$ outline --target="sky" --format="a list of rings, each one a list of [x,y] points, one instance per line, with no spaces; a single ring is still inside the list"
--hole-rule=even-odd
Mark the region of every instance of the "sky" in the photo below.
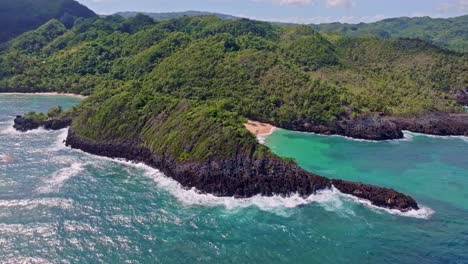
[[[313,23],[344,22],[350,23],[367,22],[373,22],[387,18],[404,16],[413,17],[427,16],[434,17],[453,17],[468,14],[468,0],[77,0],[99,14],[111,14],[122,11],[157,12],[173,12],[190,10],[216,12],[254,19],[270,21],[300,23],[308,24]]]

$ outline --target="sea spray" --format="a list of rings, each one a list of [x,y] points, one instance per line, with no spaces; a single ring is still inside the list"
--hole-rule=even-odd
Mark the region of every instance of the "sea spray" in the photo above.
[[[269,211],[286,216],[285,209],[296,208],[300,206],[316,203],[328,211],[333,211],[342,214],[348,214],[353,215],[353,212],[343,207],[342,198],[348,196],[338,191],[336,188],[321,190],[314,194],[306,197],[295,194],[287,196],[276,195],[272,196],[266,196],[258,195],[248,198],[221,197],[206,193],[201,192],[195,188],[186,188],[172,178],[168,177],[160,171],[152,167],[142,163],[137,163],[121,159],[116,159],[90,154],[80,150],[74,149],[72,150],[101,160],[118,163],[126,166],[130,166],[142,170],[145,176],[152,179],[161,188],[167,191],[181,203],[187,206],[221,206],[230,211],[250,207],[255,207],[265,211]],[[374,206],[367,200],[358,199],[353,201],[363,204],[374,210],[379,210],[408,217],[423,218],[429,218],[432,210],[427,208],[420,210],[415,210],[404,213],[397,210],[393,210]],[[65,176],[54,176],[58,184],[62,183],[61,179],[67,179],[69,173],[78,173],[81,168],[75,163],[75,167],[59,173],[65,173]],[[66,129],[58,135],[58,139],[54,142],[58,146],[54,149],[67,148],[63,142]],[[91,162],[88,165],[102,167],[99,163]]]
[[[429,134],[419,133],[408,131],[403,131],[405,135],[412,136],[410,137],[418,136],[423,137],[427,137],[441,139],[460,139],[466,142],[468,142],[468,136],[449,136],[433,135]]]
[[[36,188],[36,192],[41,193],[47,193],[58,192],[60,189],[68,180],[77,175],[84,170],[85,163],[79,162],[74,162],[68,167],[60,169],[45,179],[43,181],[42,185]]]
[[[391,214],[402,216],[415,218],[422,219],[428,219],[432,217],[435,212],[435,211],[428,207],[421,205],[419,205],[420,209],[416,210],[413,209],[405,212],[396,209],[392,209],[380,207],[373,205],[370,201],[363,199],[347,194],[341,193],[340,191],[339,195],[344,198],[354,202],[357,203],[361,204],[374,211],[379,212],[385,212]]]
[[[0,208],[4,209],[7,208],[14,208],[15,210],[22,209],[30,210],[40,206],[51,207],[58,207],[64,209],[73,208],[73,200],[69,199],[60,198],[54,197],[43,197],[45,198],[23,199],[14,199],[8,200],[6,199],[0,200]]]

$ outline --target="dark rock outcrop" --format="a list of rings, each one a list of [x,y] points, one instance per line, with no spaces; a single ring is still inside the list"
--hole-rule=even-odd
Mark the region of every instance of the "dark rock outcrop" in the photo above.
[[[295,193],[305,196],[313,194],[320,190],[329,189],[333,185],[339,190],[344,193],[368,200],[373,204],[377,206],[406,211],[413,209],[418,209],[417,203],[410,197],[390,189],[359,183],[337,180],[332,180],[305,171],[292,162],[273,156],[267,159],[259,159],[252,157],[247,157],[240,153],[233,159],[212,160],[195,162],[185,162],[176,160],[169,156],[162,156],[154,154],[151,150],[141,146],[140,142],[97,142],[78,136],[71,128],[66,140],[66,145],[92,154],[114,158],[121,158],[136,162],[141,162],[158,169],[168,176],[176,180],[183,186],[189,188],[195,188],[200,191],[218,196],[232,196],[238,198],[245,198],[260,194],[265,196],[280,195],[289,195]],[[18,116],[15,120],[15,129],[25,131],[42,127],[53,130],[61,129],[71,124],[71,119],[38,121],[24,118]]]
[[[468,87],[465,87],[465,88],[458,90],[455,94],[455,99],[459,104],[464,106],[468,106]]]
[[[220,196],[233,196],[239,198],[251,197],[258,194],[269,196],[276,194],[283,195],[289,195],[295,193],[305,196],[312,194],[319,190],[327,189],[336,183],[335,187],[339,190],[354,196],[368,200],[374,205],[404,211],[418,208],[417,203],[410,197],[393,190],[364,184],[329,179],[307,172],[291,162],[287,162],[279,158],[274,158],[266,160],[260,160],[239,155],[233,160],[213,160],[206,162],[194,162],[188,163],[178,162],[168,157],[155,156],[150,150],[141,147],[137,144],[107,143],[99,143],[81,138],[72,131],[70,131],[66,141],[67,146],[85,151],[93,154],[115,158],[121,158],[144,163],[160,170],[166,175],[176,180],[184,186],[190,188],[194,187],[198,190]]]
[[[352,195],[353,196],[371,201],[374,206],[384,207],[392,209],[398,209],[402,211],[413,209],[418,209],[418,205],[411,197],[395,191],[395,190],[365,184],[346,181],[342,180],[337,180],[332,180],[333,186],[343,193]]]
[[[370,140],[385,140],[403,138],[403,133],[395,123],[382,117],[383,116],[377,115],[365,115],[355,119],[337,121],[325,124],[317,124],[300,120],[278,125],[283,128],[298,131],[309,132],[327,135],[340,135],[355,138]]]
[[[70,129],[66,142],[67,146],[85,151],[92,154],[114,158],[122,158],[136,162],[141,162],[158,169],[168,176],[176,180],[184,186],[190,188],[194,187],[198,190],[220,196],[250,197],[259,194],[269,196],[276,194],[282,194],[286,195],[296,191],[301,195],[309,195],[317,191],[331,187],[330,181],[326,178],[306,172],[293,163],[277,158],[262,160],[246,157],[239,153],[235,159],[225,160],[214,160],[194,162],[181,162],[167,156],[159,156],[152,153],[149,149],[142,147],[137,143],[100,143],[80,138]]]
[[[13,126],[16,130],[24,132],[31,130],[36,129],[40,127],[44,127],[45,129],[56,130],[62,129],[70,126],[73,119],[69,118],[59,119],[37,120],[33,119],[25,118],[21,116],[17,116],[14,121],[14,126]]]
[[[311,122],[299,120],[287,123],[279,124],[275,124],[280,127],[291,130],[316,133],[326,135],[340,135],[359,139],[374,140],[384,140],[399,139],[403,138],[403,130],[433,135],[448,136],[468,136],[468,113],[451,113],[435,112],[420,117],[412,118],[390,117],[376,114],[374,115],[365,115],[355,119],[337,121],[326,124],[315,124]]]
[[[396,123],[401,130],[406,130],[414,132],[434,135],[445,136],[468,136],[468,114],[464,113],[457,114],[441,113],[432,113],[430,114],[416,118],[392,118],[391,120]]]

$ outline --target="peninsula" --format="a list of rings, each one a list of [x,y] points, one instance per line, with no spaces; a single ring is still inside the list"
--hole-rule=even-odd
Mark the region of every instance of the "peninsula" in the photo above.
[[[468,82],[466,71],[467,54],[439,48],[423,40],[403,38],[385,40],[370,36],[353,38],[333,33],[319,33],[309,26],[282,26],[244,19],[224,20],[214,16],[184,17],[157,22],[142,14],[129,18],[112,16],[76,19],[72,28],[55,19],[6,43],[0,56],[0,92],[48,92],[77,93],[88,96],[81,104],[66,112],[52,110],[51,115],[32,113],[15,118],[15,128],[24,131],[42,126],[49,129],[58,129],[70,126],[66,145],[94,154],[145,163],[158,169],[187,187],[220,196],[250,197],[256,195],[289,195],[295,193],[305,196],[333,186],[342,192],[371,201],[374,205],[405,211],[419,208],[411,197],[390,189],[322,177],[299,168],[294,161],[278,157],[256,140],[255,135],[268,133],[274,127],[325,134],[337,134],[361,139],[381,140],[403,138],[402,130],[441,135],[468,135],[468,114],[463,110]]]

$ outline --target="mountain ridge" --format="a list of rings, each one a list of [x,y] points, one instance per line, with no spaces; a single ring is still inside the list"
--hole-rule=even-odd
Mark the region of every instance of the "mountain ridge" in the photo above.
[[[33,30],[42,25],[51,19],[58,19],[67,27],[71,27],[76,19],[81,17],[88,18],[97,16],[96,14],[85,6],[76,1],[72,0],[3,0],[0,6],[0,23],[4,26],[0,31],[0,43],[7,41],[27,31]]]

